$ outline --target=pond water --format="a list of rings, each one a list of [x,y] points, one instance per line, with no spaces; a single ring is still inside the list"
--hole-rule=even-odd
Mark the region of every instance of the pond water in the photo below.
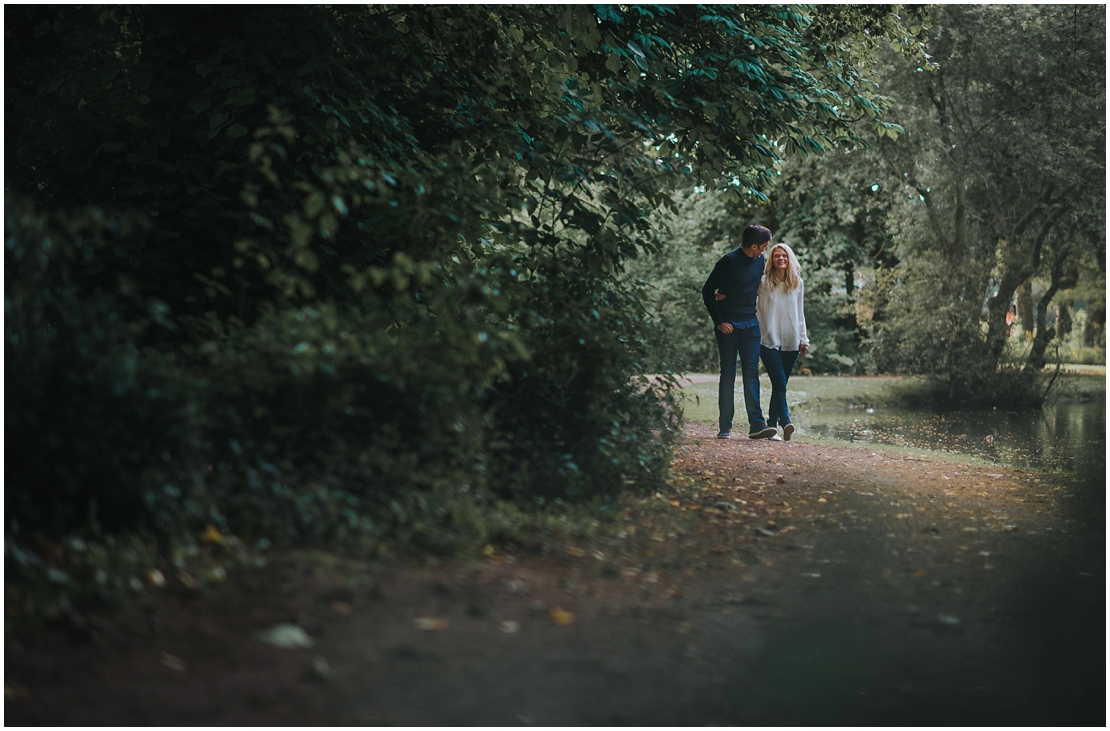
[[[867,408],[825,408],[806,410],[803,403],[792,415],[799,428],[810,433],[847,442],[897,445],[956,453],[983,458],[999,465],[1056,469],[1081,474],[1088,480],[1105,484],[1106,456],[1106,406],[1104,396],[1084,403],[1059,402],[1038,411],[1008,412],[996,409],[937,413],[929,410],[886,406]]]

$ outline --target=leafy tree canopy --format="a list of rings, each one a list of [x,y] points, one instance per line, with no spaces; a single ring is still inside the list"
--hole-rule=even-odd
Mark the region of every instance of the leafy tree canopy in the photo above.
[[[914,369],[944,374],[956,392],[976,391],[975,380],[995,373],[1007,337],[1006,313],[1018,289],[1036,274],[1051,281],[1041,312],[1084,260],[1105,271],[1105,9],[1101,6],[1026,6],[1015,7],[987,6],[945,6],[934,11],[927,49],[937,68],[932,71],[893,58],[878,74],[896,101],[891,112],[905,128],[905,135],[881,143],[891,177],[904,196],[891,219],[900,253],[908,262],[891,299],[901,305],[881,339],[889,352],[900,350]],[[952,314],[926,328],[928,338],[911,335],[926,311]],[[1028,364],[1039,369],[1047,339],[1039,335]],[[950,353],[964,350],[968,352],[945,363]]]
[[[646,335],[644,294],[622,274],[625,262],[659,246],[656,212],[670,206],[675,185],[705,184],[734,202],[766,199],[783,155],[820,152],[854,140],[863,121],[891,135],[900,129],[880,118],[887,102],[864,75],[864,64],[880,45],[892,42],[919,56],[924,11],[896,6],[133,6],[7,6],[5,14],[8,145],[7,358],[31,363],[21,374],[47,373],[30,361],[55,357],[34,322],[80,330],[91,326],[73,311],[98,297],[140,345],[157,346],[180,396],[181,413],[196,415],[178,450],[164,450],[184,471],[212,464],[212,475],[196,477],[217,512],[239,527],[273,519],[291,536],[399,532],[427,535],[444,522],[467,523],[446,498],[480,505],[492,489],[500,496],[594,496],[662,476],[678,412],[665,406],[667,383],[634,384],[633,376],[669,370],[640,345]],[[48,409],[55,390],[30,390],[20,413]],[[50,480],[24,464],[16,483],[36,486]],[[65,446],[49,447],[37,465],[63,457]],[[143,400],[141,382],[127,397]]]

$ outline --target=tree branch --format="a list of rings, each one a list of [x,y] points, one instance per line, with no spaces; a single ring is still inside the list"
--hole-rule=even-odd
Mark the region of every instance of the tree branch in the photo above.
[[[1028,208],[1025,213],[1014,226],[1011,231],[1011,238],[1016,241],[1021,236],[1031,220],[1039,211],[1045,203],[1049,200],[1054,189],[1054,183],[1050,181],[1045,187],[1040,195],[1033,205]]]
[[[953,217],[954,229],[952,242],[944,244],[946,259],[957,251],[965,250],[967,237],[966,220],[967,216],[966,187],[963,162],[963,148],[953,144],[951,133],[949,100],[943,74],[938,74],[937,83],[940,89],[939,96],[931,83],[927,88],[929,97],[937,111],[941,122],[941,137],[945,147],[945,153],[952,163],[956,201]],[[934,232],[939,232],[939,220],[930,196],[919,189],[919,193],[924,198]],[[955,155],[950,151],[957,149]]]

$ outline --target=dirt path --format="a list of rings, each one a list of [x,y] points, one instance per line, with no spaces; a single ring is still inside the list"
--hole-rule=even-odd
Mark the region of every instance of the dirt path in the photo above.
[[[5,649],[6,725],[170,725],[339,724],[386,725],[832,725],[836,724],[963,725],[1105,725],[1105,512],[1073,510],[1079,483],[1030,471],[973,467],[814,444],[715,440],[708,429],[690,425],[673,492],[629,500],[622,536],[558,548],[541,557],[500,551],[481,561],[367,563],[320,553],[288,554],[207,597],[174,592],[156,613],[89,617],[85,626],[8,639]],[[251,639],[255,632],[281,622],[298,622],[316,641],[312,649],[280,650]]]

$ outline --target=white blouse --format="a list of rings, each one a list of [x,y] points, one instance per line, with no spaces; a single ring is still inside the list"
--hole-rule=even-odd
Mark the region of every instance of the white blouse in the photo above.
[[[798,351],[802,344],[809,346],[809,341],[806,332],[803,303],[804,282],[799,281],[799,286],[792,292],[787,292],[784,285],[774,288],[770,287],[764,276],[758,291],[756,311],[761,333],[761,345],[770,349],[779,349],[783,351]]]

